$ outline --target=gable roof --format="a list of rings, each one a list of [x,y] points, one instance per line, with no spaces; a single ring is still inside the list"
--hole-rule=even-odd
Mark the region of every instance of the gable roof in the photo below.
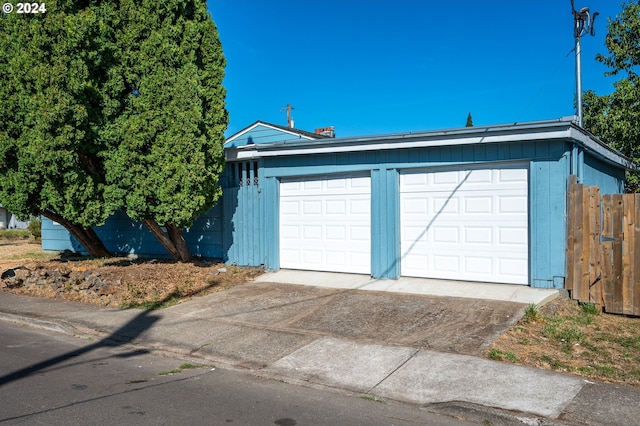
[[[257,144],[271,144],[281,142],[299,140],[316,140],[330,138],[330,136],[314,133],[294,128],[287,127],[265,122],[259,120],[228,138],[225,143],[225,148],[237,147],[241,146]]]

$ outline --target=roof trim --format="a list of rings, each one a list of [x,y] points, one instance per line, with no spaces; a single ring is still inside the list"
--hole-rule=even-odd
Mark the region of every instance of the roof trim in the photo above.
[[[329,136],[317,134],[310,132],[302,130],[279,125],[273,124],[258,120],[249,126],[241,130],[230,137],[226,139],[225,146],[229,143],[254,129],[259,126],[262,126],[270,128],[274,130],[282,131],[295,137],[296,141],[297,139],[302,138],[309,140],[325,139]]]
[[[235,160],[277,156],[301,155],[382,150],[493,143],[506,143],[514,141],[526,141],[556,139],[562,139],[575,142],[612,164],[630,170],[636,170],[636,167],[631,160],[608,146],[591,134],[577,125],[575,115],[553,120],[486,126],[469,127],[443,130],[401,133],[361,137],[331,138],[327,140],[306,140],[285,141],[276,143],[229,148],[225,151],[228,160]]]

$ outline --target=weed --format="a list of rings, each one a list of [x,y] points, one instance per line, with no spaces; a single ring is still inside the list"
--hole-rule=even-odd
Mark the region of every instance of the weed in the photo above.
[[[630,349],[640,349],[640,336],[616,336],[612,338],[612,341],[625,348]]]
[[[181,373],[179,372],[183,371],[179,369],[175,369],[173,370],[164,372],[160,372],[159,375],[161,376],[165,376],[175,374]]]
[[[522,345],[529,345],[531,343],[529,339],[527,338],[523,338],[519,340],[518,343]]]
[[[535,304],[531,303],[525,308],[525,312],[523,318],[524,323],[528,323],[536,321],[540,317],[540,313],[537,306]]]
[[[594,303],[583,303],[582,305],[582,309],[585,314],[590,315],[598,315],[602,312],[601,311],[600,307]]]
[[[4,230],[0,230],[0,239],[11,241],[24,240],[29,238],[30,234],[28,229],[8,229]]]
[[[490,349],[487,353],[488,358],[493,360],[500,361],[507,360],[514,363],[517,362],[517,355],[512,352],[508,351],[504,351],[497,349]]]
[[[552,369],[557,370],[567,371],[570,372],[574,370],[570,365],[564,363],[560,360],[547,355],[543,355],[539,358],[544,362],[547,363]]]
[[[579,342],[584,338],[585,334],[581,331],[573,327],[564,327],[559,330],[554,337],[558,340],[570,344],[573,342]]]
[[[590,367],[578,367],[577,371],[581,373],[586,375],[590,375],[593,373],[593,369]]]
[[[363,395],[359,398],[366,400],[380,403],[384,403],[384,400],[377,398],[373,396],[365,395]]]
[[[202,367],[199,365],[197,365],[189,363],[185,363],[178,367],[182,370],[192,369],[196,369]]]
[[[594,367],[597,372],[601,375],[605,377],[612,377],[616,374],[616,370],[612,366],[608,364],[603,364],[597,363]]]

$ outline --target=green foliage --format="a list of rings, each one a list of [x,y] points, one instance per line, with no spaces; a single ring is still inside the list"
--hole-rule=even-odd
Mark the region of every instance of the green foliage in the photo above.
[[[471,113],[469,111],[467,118],[465,127],[473,127],[473,121]]]
[[[583,312],[588,315],[600,315],[601,313],[601,309],[599,306],[594,303],[584,303],[582,304],[581,304]]]
[[[29,222],[27,228],[29,232],[35,239],[39,240],[41,237],[41,230],[42,220],[38,217],[33,217]]]
[[[135,220],[151,219],[160,224],[173,223],[182,228],[190,226],[198,214],[210,208],[222,193],[217,179],[222,170],[224,134],[228,119],[224,105],[225,91],[222,85],[225,62],[215,25],[208,14],[205,1],[147,1],[143,2],[123,2],[120,20],[114,28],[113,36],[117,42],[117,51],[122,60],[113,68],[114,79],[110,81],[108,97],[117,101],[118,112],[105,135],[111,148],[104,155],[109,198],[115,203],[122,201],[127,214]]]
[[[531,303],[525,308],[525,312],[523,317],[523,321],[526,323],[532,322],[538,319],[540,315],[537,305],[533,303]]]
[[[161,0],[81,2],[69,0],[50,0],[46,13],[33,15],[9,14],[0,16],[0,192],[0,203],[23,219],[49,212],[74,225],[90,228],[104,223],[115,210],[124,209],[132,219],[148,219],[160,224],[172,223],[180,228],[188,227],[199,214],[213,206],[221,193],[217,178],[222,171],[224,134],[228,122],[223,81],[225,61],[215,25],[208,12],[205,0]]]
[[[29,231],[24,229],[4,229],[0,231],[0,240],[15,241],[29,239]]]
[[[112,206],[105,204],[102,197],[104,187],[98,172],[94,173],[96,154],[100,145],[94,128],[103,120],[99,108],[100,96],[95,89],[104,77],[105,57],[101,57],[98,33],[100,25],[98,17],[89,9],[80,14],[74,1],[53,0],[47,3],[47,13],[34,15],[6,14],[0,20],[0,68],[0,195],[0,202],[22,219],[48,211],[56,212],[72,222],[87,226],[100,225],[113,210]]]
[[[500,361],[507,360],[513,363],[517,363],[517,356],[513,352],[507,351],[503,351],[495,348],[490,350],[486,353],[488,358],[493,360]]]
[[[636,162],[640,162],[640,86],[640,80],[638,74],[640,62],[640,2],[631,2],[623,5],[623,11],[613,20],[609,20],[608,31],[605,41],[609,56],[598,54],[596,59],[611,68],[606,75],[623,77],[614,83],[614,91],[608,95],[599,96],[592,91],[588,91],[584,94],[583,101],[584,116],[583,123],[585,128],[608,144]],[[628,175],[627,189],[635,193],[640,187],[640,175],[633,173]]]

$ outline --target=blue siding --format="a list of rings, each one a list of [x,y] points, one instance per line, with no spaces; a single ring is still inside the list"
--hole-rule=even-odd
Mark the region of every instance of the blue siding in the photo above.
[[[122,212],[116,212],[104,225],[95,228],[96,232],[103,242],[108,250],[115,254],[138,254],[143,256],[165,258],[170,255],[141,222],[135,222],[130,219]],[[194,256],[212,258],[222,258],[222,208],[217,206],[199,216],[191,228],[184,230],[185,239]],[[42,246],[44,250],[58,251],[69,250],[85,254],[86,252],[75,238],[71,236],[65,228],[46,218],[42,218]]]
[[[397,169],[372,170],[371,177],[372,192],[371,197],[371,268],[371,275],[375,278],[390,279],[397,278],[400,274],[400,217],[399,194],[399,175]]]
[[[256,144],[265,144],[304,139],[300,136],[295,134],[288,133],[282,130],[271,128],[263,125],[259,125],[225,145],[225,148],[235,147]]]
[[[582,183],[589,186],[599,186],[601,194],[615,194],[624,192],[625,171],[617,169],[595,158],[592,155],[584,154],[584,163]]]
[[[536,159],[531,162],[529,187],[530,199],[529,203],[530,211],[529,227],[530,237],[530,278],[532,286],[540,288],[553,288],[561,284],[566,270],[565,263],[566,230],[565,226],[567,177],[569,169],[569,159],[564,153],[562,144],[556,143],[538,142],[535,146]]]
[[[227,225],[224,231],[223,241],[225,250],[224,261],[228,263],[243,266],[256,266],[264,264],[262,227],[260,209],[260,195],[258,186],[246,186],[238,188],[228,188],[223,190],[224,206],[224,220]]]

